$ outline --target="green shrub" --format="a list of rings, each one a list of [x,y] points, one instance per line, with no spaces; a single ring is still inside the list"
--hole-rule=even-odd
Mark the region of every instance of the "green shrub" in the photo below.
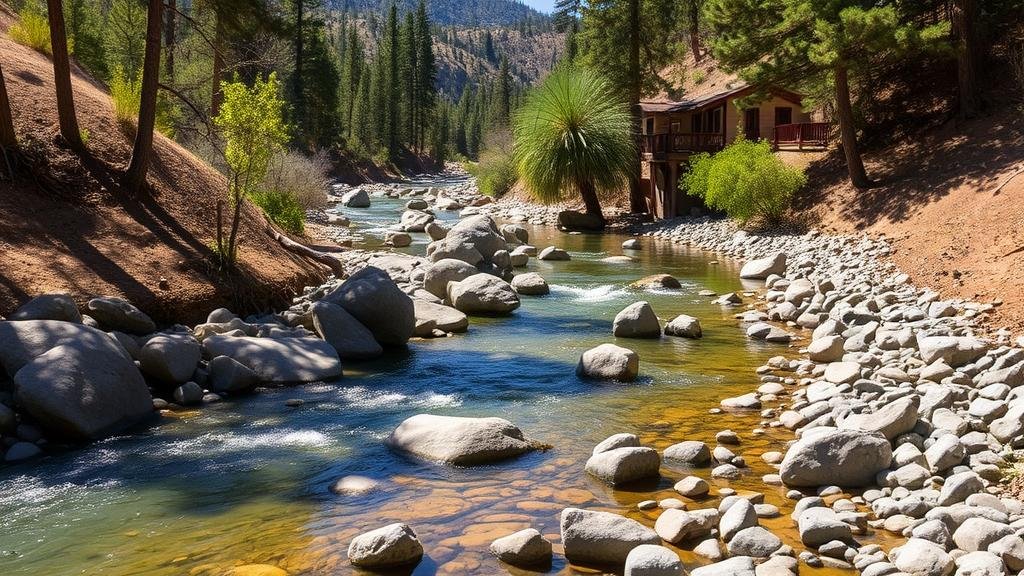
[[[251,194],[251,200],[262,209],[271,220],[287,231],[296,234],[303,234],[304,228],[305,210],[295,196],[286,191],[271,190],[267,191],[260,190]]]
[[[141,78],[134,81],[124,72],[124,68],[117,64],[111,77],[110,88],[116,119],[123,123],[132,123],[136,122],[139,114],[141,98]]]
[[[740,139],[716,154],[700,154],[691,158],[691,170],[683,176],[681,184],[688,194],[701,197],[709,207],[724,211],[729,217],[744,223],[756,217],[762,217],[771,222],[777,222],[788,207],[793,195],[806,184],[806,177],[802,170],[787,165],[773,153],[770,144],[766,141],[754,142]]]
[[[47,17],[30,2],[19,14],[19,20],[10,27],[8,33],[12,40],[48,55],[52,53],[51,37]],[[70,40],[68,48],[70,54],[72,48]]]
[[[512,188],[517,180],[516,168],[512,156],[512,138],[510,132],[506,129],[488,133],[485,139],[484,147],[479,156],[479,161],[474,165],[472,173],[477,179],[478,188],[480,193],[496,198],[500,198]]]

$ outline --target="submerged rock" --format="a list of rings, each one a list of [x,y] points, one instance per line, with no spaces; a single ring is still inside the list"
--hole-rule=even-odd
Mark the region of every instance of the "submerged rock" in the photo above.
[[[550,564],[552,557],[552,545],[536,529],[528,528],[496,540],[489,546],[489,551],[501,561],[516,566],[526,567],[541,566]]]
[[[420,414],[404,420],[392,433],[386,441],[390,447],[426,459],[453,465],[477,465],[512,458],[536,449],[538,445],[526,440],[521,430],[509,421],[499,418],[473,418]]]
[[[349,545],[348,556],[351,562],[357,566],[376,569],[391,568],[415,564],[419,562],[423,554],[423,547],[413,529],[406,524],[396,523],[356,536]]]
[[[580,377],[631,382],[636,379],[639,369],[639,357],[634,351],[611,344],[602,344],[583,353],[578,364],[576,372]]]

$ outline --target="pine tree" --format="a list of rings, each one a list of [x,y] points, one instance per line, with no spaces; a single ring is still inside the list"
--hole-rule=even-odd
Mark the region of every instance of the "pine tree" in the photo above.
[[[385,98],[384,105],[382,139],[390,160],[396,160],[400,153],[399,131],[400,127],[400,111],[399,104],[401,96],[401,90],[399,78],[399,34],[397,6],[392,2],[387,21],[385,32],[385,38],[382,51],[383,59],[381,73]]]
[[[63,9],[61,0],[47,0],[48,16],[50,28],[51,46],[60,132],[63,139],[73,150],[80,151],[84,150],[85,146],[80,133],[75,112],[74,99],[70,74],[70,67]]]
[[[412,12],[407,12],[399,34],[399,73],[401,81],[401,104],[399,110],[401,118],[402,140],[415,147],[417,140],[416,130],[418,126],[417,119],[417,77],[418,58],[417,41],[414,16]]]
[[[352,106],[351,133],[350,137],[355,147],[364,152],[370,154],[374,153],[376,149],[376,137],[374,133],[374,116],[375,108],[372,104],[371,87],[373,83],[374,70],[365,67],[360,75],[357,96]]]
[[[132,153],[126,173],[126,179],[129,189],[138,194],[144,187],[152,154],[160,70],[163,22],[162,13],[164,0],[148,0],[148,14],[144,61],[142,73],[140,110]]]
[[[424,145],[425,134],[430,121],[430,111],[435,108],[437,97],[436,80],[437,72],[436,61],[433,49],[433,39],[425,0],[420,0],[416,16],[416,34],[417,52],[416,85],[417,93],[415,98],[417,113],[417,149],[422,149]]]
[[[341,88],[342,120],[345,132],[349,139],[354,137],[354,122],[353,117],[355,106],[358,101],[365,61],[364,49],[356,28],[352,27],[348,34],[347,45],[343,58]]]
[[[510,74],[509,65],[507,57],[502,55],[498,78],[496,80],[496,87],[494,115],[494,124],[499,127],[504,127],[508,125],[511,113],[512,83]]]

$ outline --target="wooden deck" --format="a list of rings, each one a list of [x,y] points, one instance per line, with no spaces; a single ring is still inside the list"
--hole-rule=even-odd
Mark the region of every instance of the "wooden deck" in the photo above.
[[[830,142],[833,125],[829,123],[799,123],[775,126],[773,144],[776,149],[791,149],[804,150],[805,148],[818,149],[826,148]]]
[[[643,152],[654,160],[663,160],[668,158],[670,154],[687,155],[702,152],[716,152],[722,150],[725,144],[724,133],[665,133],[644,135],[642,142]]]

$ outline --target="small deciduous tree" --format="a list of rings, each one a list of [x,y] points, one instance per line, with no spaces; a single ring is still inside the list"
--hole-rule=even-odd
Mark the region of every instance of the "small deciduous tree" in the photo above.
[[[219,208],[217,226],[217,249],[222,265],[233,267],[237,259],[238,234],[242,205],[247,197],[254,192],[265,179],[270,161],[288,139],[288,129],[283,118],[284,101],[280,94],[280,83],[273,72],[265,81],[258,78],[251,88],[239,81],[225,82],[221,87],[223,102],[214,123],[221,131],[226,144],[224,153],[229,172],[229,197],[233,211],[229,235],[225,239]]]
[[[777,222],[789,206],[793,195],[806,184],[806,177],[801,170],[787,165],[773,152],[769,143],[764,140],[757,142],[740,139],[714,155],[703,153],[692,157],[690,170],[682,179],[682,185],[688,194],[702,198],[709,207],[724,211],[730,217],[744,223],[756,217],[762,217],[771,223]]]

